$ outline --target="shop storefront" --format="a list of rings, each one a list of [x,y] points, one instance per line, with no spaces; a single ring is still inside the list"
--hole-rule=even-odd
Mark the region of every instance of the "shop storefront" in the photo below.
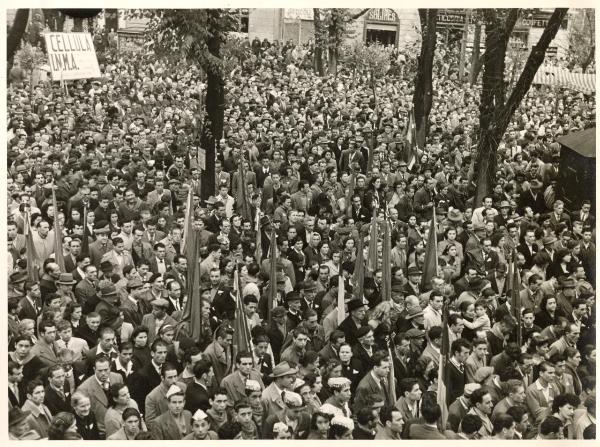
[[[364,22],[364,40],[367,44],[377,42],[387,46],[397,46],[400,33],[400,21],[396,12],[391,9],[386,9],[376,8],[369,11]]]

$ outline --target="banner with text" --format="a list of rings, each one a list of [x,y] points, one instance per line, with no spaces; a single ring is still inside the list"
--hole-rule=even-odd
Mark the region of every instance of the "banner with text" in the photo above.
[[[52,79],[56,81],[67,80],[95,78],[100,77],[100,71],[92,37],[89,33],[65,33],[51,32],[44,35],[48,57],[48,62],[52,75]]]

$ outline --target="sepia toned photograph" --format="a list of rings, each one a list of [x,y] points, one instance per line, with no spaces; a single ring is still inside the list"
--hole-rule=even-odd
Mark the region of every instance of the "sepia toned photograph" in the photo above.
[[[6,10],[7,202],[8,435],[10,440],[596,440],[596,383],[595,224],[596,202],[595,9],[569,8],[456,9],[315,8],[204,9],[10,9]]]

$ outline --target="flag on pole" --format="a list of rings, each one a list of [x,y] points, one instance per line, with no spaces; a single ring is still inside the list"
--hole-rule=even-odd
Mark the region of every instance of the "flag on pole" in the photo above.
[[[421,287],[424,288],[428,287],[433,277],[437,275],[438,258],[437,245],[437,231],[435,207],[434,206],[429,231],[427,243],[423,270]]]
[[[378,253],[378,229],[377,212],[377,208],[373,207],[373,213],[371,222],[368,255],[367,264],[367,269],[370,275],[377,269]]]
[[[414,166],[416,162],[417,152],[416,129],[414,113],[414,109],[415,108],[411,107],[409,113],[409,119],[407,132],[406,137],[407,143],[407,158],[408,170],[411,170]]]
[[[190,241],[193,229],[193,191],[192,185],[189,185],[187,198],[186,203],[186,207],[184,225],[184,232],[182,240],[180,249],[183,254],[187,254],[186,248],[191,241]],[[189,262],[188,267],[189,269]]]
[[[272,227],[270,237],[270,246],[269,250],[270,262],[269,291],[268,300],[268,306],[267,317],[268,321],[271,321],[271,313],[273,308],[273,304],[276,303],[277,295],[277,269],[276,265],[277,251],[276,236],[274,228]]]
[[[39,280],[39,265],[33,239],[31,227],[31,218],[29,212],[25,212],[25,223],[24,227],[25,243],[26,250],[27,270],[28,280],[35,281]]]
[[[52,203],[54,211],[53,221],[54,237],[54,257],[55,261],[59,266],[62,273],[66,272],[65,265],[62,243],[62,229],[58,221],[58,209],[54,187],[52,184]],[[84,228],[88,227],[87,226],[87,221],[84,221]]]
[[[516,339],[519,346],[522,345],[521,304],[520,293],[520,287],[521,281],[517,263],[517,251],[513,249],[511,255],[511,259],[509,271],[510,278],[510,284],[509,289],[511,292],[511,305],[516,323]]]
[[[390,225],[386,218],[384,225],[383,246],[382,263],[382,274],[383,278],[382,291],[382,301],[391,301],[391,238]]]
[[[355,299],[363,300],[364,290],[365,267],[364,262],[364,240],[362,235],[359,230],[359,235],[357,245],[357,252],[353,277],[353,290]]]
[[[234,286],[236,301],[236,306],[234,324],[233,324],[235,336],[235,342],[234,349],[235,347],[234,357],[239,352],[245,351],[252,352],[251,335],[250,330],[246,316],[244,312],[244,309],[241,290],[241,282],[237,267],[235,268],[234,275]]]
[[[89,251],[89,240],[87,222],[88,209],[86,203],[84,203],[84,211],[83,215],[84,229],[82,237],[81,248],[82,246],[81,253],[84,256],[89,256],[90,252]]]
[[[252,221],[252,215],[249,201],[248,201],[246,180],[245,173],[243,167],[243,163],[244,159],[242,156],[239,161],[238,168],[238,176],[240,184],[237,190],[237,198],[236,198],[242,219]]]
[[[352,170],[349,183],[348,194],[346,198],[346,213],[349,217],[351,216],[352,204],[352,199],[354,194],[356,178],[354,170]]]
[[[388,386],[386,391],[389,397],[389,401],[390,405],[394,405],[396,403],[397,399],[396,393],[395,374],[393,358],[393,343],[391,339],[388,345],[388,353],[390,364],[390,370],[388,376],[386,385]]]
[[[260,222],[260,213],[257,208],[256,215],[256,220],[255,227],[256,231],[255,256],[256,261],[260,266],[262,259],[262,234]]]
[[[438,375],[437,403],[439,404],[441,411],[441,426],[445,429],[447,422],[448,415],[447,394],[447,385],[449,378],[449,364],[448,366],[450,348],[449,344],[448,323],[448,303],[445,303],[443,309],[442,330],[442,345],[440,349],[440,359]]]
[[[338,290],[337,305],[338,325],[342,323],[346,317],[345,306],[345,285],[343,276],[342,271],[341,263],[340,261],[338,280]]]
[[[187,321],[189,324],[189,331],[190,335],[194,340],[198,341],[202,338],[203,328],[202,308],[201,297],[199,262],[199,237],[198,232],[194,231],[188,235],[185,257],[188,261],[188,266],[186,282],[187,293],[188,299],[185,306],[182,317],[182,321]]]

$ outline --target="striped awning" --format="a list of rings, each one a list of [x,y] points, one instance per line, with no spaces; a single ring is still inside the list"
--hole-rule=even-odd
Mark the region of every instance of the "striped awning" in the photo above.
[[[533,83],[556,87],[560,87],[578,91],[587,94],[591,94],[595,92],[595,74],[591,74],[575,73],[563,68],[547,66],[541,66],[535,76]]]

